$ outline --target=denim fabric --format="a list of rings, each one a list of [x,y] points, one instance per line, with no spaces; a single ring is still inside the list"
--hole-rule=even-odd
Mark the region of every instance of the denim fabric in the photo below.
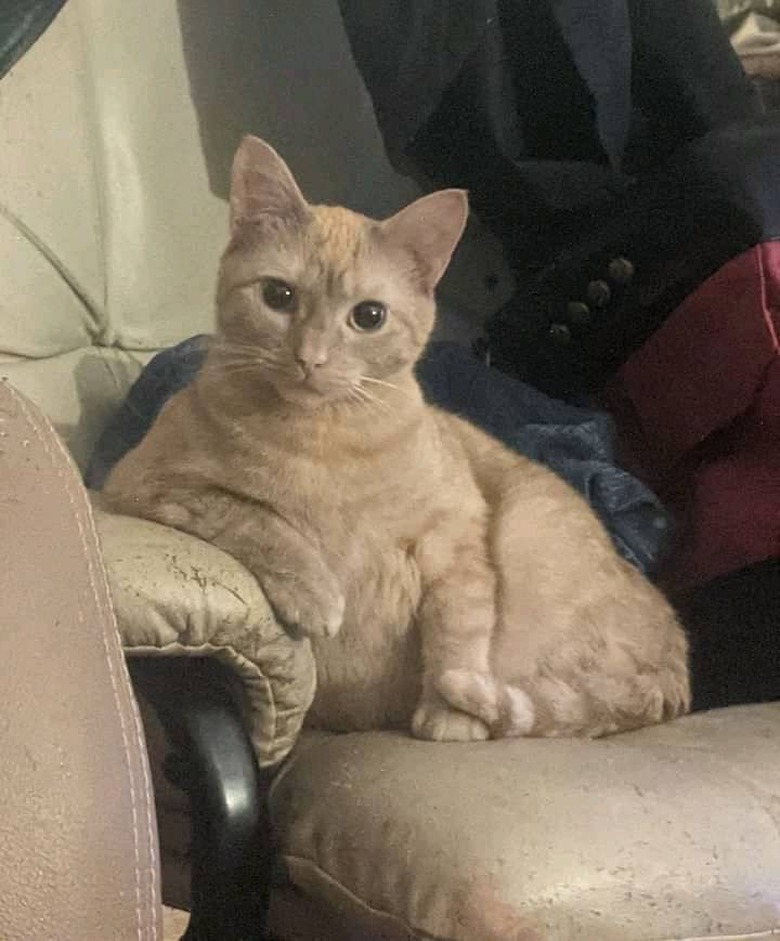
[[[433,343],[418,366],[418,378],[428,400],[467,419],[518,452],[547,465],[583,495],[603,521],[620,553],[642,571],[653,572],[668,541],[669,519],[657,498],[640,482],[615,464],[613,423],[606,413],[567,405],[484,365],[467,350],[454,343]],[[86,484],[100,490],[112,466],[142,439],[167,399],[194,378],[206,354],[208,337],[196,336],[160,353],[148,364],[100,438],[86,473]]]

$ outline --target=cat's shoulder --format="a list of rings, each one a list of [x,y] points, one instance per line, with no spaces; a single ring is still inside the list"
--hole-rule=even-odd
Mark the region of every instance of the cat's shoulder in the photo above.
[[[455,413],[447,411],[436,406],[429,405],[433,420],[443,437],[450,443],[457,444],[459,448],[470,454],[476,452],[485,453],[502,451],[507,450],[503,444],[467,419]]]

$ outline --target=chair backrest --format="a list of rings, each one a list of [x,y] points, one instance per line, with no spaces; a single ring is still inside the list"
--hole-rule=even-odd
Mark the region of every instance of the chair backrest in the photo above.
[[[57,939],[85,941],[157,941],[162,938],[159,857],[152,789],[143,735],[123,658],[87,497],[63,448],[38,410],[5,383],[0,384],[0,422],[2,449],[0,473],[0,688],[3,716],[0,726],[0,789],[3,795],[2,848],[0,855],[0,939]]]
[[[210,327],[215,269],[226,231],[226,200],[229,166],[238,138],[249,131],[268,138],[284,153],[309,196],[318,201],[343,201],[368,213],[386,214],[416,192],[410,182],[395,175],[387,165],[368,99],[352,63],[336,3],[289,4],[286,0],[166,0],[69,0],[45,33],[0,83],[0,372],[44,408],[82,466],[100,429],[152,351]]]

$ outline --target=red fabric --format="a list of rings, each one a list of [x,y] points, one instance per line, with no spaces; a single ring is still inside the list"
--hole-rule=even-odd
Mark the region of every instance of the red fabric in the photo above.
[[[770,242],[758,246],[726,264],[685,301],[643,347],[624,364],[607,391],[604,402],[616,417],[630,468],[646,480],[678,517],[679,542],[671,562],[668,581],[671,587],[686,588],[780,553],[780,242]]]

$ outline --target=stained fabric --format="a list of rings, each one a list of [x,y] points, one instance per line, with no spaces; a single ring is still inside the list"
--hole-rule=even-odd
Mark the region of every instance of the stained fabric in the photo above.
[[[547,465],[580,492],[600,516],[620,553],[647,574],[657,566],[668,542],[669,520],[658,499],[643,484],[616,465],[613,424],[606,413],[568,406],[482,364],[465,349],[453,343],[433,343],[418,367],[418,378],[428,400],[447,410],[462,415],[520,453]],[[111,468],[125,453],[140,442],[167,399],[194,379],[205,357],[209,338],[197,336],[159,354],[148,364],[100,438],[87,471],[86,484],[93,489],[101,488]]]

